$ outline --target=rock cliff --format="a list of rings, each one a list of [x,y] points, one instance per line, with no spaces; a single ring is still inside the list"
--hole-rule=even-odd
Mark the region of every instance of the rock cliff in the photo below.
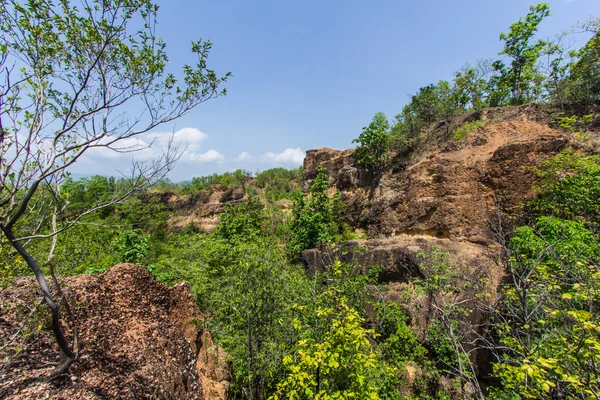
[[[531,187],[535,180],[534,168],[541,161],[562,151],[569,142],[565,136],[543,124],[527,119],[526,115],[517,119],[500,122],[487,121],[485,126],[476,130],[463,140],[448,140],[433,148],[422,145],[405,158],[395,163],[377,182],[372,175],[355,166],[352,150],[339,151],[326,149],[308,151],[304,163],[304,173],[305,187],[310,186],[319,165],[326,168],[330,181],[341,193],[343,199],[348,206],[347,216],[352,224],[366,229],[370,238],[387,238],[399,235],[421,235],[486,245],[494,241],[487,222],[498,210],[515,215],[532,194]]]
[[[405,281],[408,274],[418,274],[415,258],[417,253],[436,247],[454,254],[478,254],[476,262],[498,280],[501,274],[495,265],[499,250],[497,244],[498,215],[508,214],[518,217],[522,215],[523,206],[533,194],[532,187],[536,178],[534,168],[543,160],[562,151],[570,142],[566,136],[548,126],[549,117],[536,107],[528,106],[487,110],[477,117],[485,124],[461,140],[452,139],[452,130],[472,117],[434,127],[421,137],[410,154],[397,156],[388,170],[377,181],[374,175],[357,167],[354,161],[353,150],[320,149],[308,151],[304,163],[304,187],[308,188],[316,175],[319,166],[326,168],[330,185],[337,188],[348,207],[346,215],[349,224],[366,230],[370,239],[359,244],[368,250],[355,257],[362,265],[384,265],[384,274],[391,281]],[[328,258],[317,250],[307,250],[302,256],[308,269],[323,267],[321,260]],[[357,243],[348,243],[338,248],[349,258],[346,247],[357,247]]]
[[[165,204],[167,208],[171,213],[168,224],[171,229],[182,229],[192,226],[204,232],[209,233],[213,231],[219,223],[219,214],[225,211],[228,205],[235,205],[247,199],[247,195],[242,186],[235,186],[229,187],[217,184],[210,187],[211,188],[201,190],[196,194],[192,196],[188,195],[178,195],[172,192],[162,192],[150,193],[151,196],[159,196],[161,203]]]

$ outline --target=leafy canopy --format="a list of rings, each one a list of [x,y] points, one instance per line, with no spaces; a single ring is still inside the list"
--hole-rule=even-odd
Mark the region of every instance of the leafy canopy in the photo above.
[[[387,118],[384,113],[378,112],[373,118],[368,127],[364,127],[362,132],[358,138],[352,141],[359,144],[355,151],[355,157],[358,165],[369,171],[375,171],[380,168],[384,161],[384,157],[389,147],[390,139],[389,134],[390,126]]]

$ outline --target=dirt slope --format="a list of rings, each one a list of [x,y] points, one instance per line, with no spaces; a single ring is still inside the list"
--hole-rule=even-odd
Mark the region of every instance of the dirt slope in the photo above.
[[[45,307],[34,313],[23,330],[23,340],[12,343],[0,352],[0,398],[23,399],[45,398],[60,399],[214,399],[226,398],[230,373],[225,352],[213,344],[209,334],[198,329],[202,318],[186,283],[169,288],[154,280],[146,270],[133,264],[121,264],[100,275],[86,275],[63,279],[63,283],[78,322],[82,347],[80,360],[70,368],[70,376],[50,384],[45,379],[57,361],[57,349],[52,339]],[[0,338],[10,338],[17,331],[38,300],[37,290],[31,279],[19,279],[14,285],[0,293]]]

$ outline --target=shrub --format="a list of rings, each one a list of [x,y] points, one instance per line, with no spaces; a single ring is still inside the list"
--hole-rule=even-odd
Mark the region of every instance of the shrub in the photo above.
[[[148,235],[144,235],[142,231],[138,229],[134,229],[130,230],[123,231],[113,242],[113,245],[117,248],[121,256],[121,262],[132,263],[138,264],[148,251],[149,243],[148,244],[149,237]]]
[[[226,212],[220,214],[220,222],[215,231],[215,235],[230,242],[234,242],[251,241],[257,238],[261,233],[265,219],[264,208],[258,199],[253,198],[238,205],[228,205]]]

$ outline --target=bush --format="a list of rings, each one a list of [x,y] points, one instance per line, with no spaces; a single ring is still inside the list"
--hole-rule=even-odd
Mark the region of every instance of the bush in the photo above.
[[[226,212],[219,214],[220,222],[215,231],[215,235],[232,243],[255,240],[261,234],[265,220],[264,207],[257,198],[250,198],[252,199],[238,205],[228,205]]]
[[[117,249],[120,254],[121,262],[139,264],[141,260],[147,253],[149,245],[149,235],[144,235],[142,231],[138,229],[134,229],[132,230],[127,230],[121,233],[113,242],[113,244]]]
[[[266,170],[257,174],[254,183],[259,188],[264,189],[264,193],[267,200],[274,201],[285,199],[291,200],[300,189],[300,183],[302,175],[302,167],[298,167],[300,168],[289,170],[282,168],[277,168]]]

